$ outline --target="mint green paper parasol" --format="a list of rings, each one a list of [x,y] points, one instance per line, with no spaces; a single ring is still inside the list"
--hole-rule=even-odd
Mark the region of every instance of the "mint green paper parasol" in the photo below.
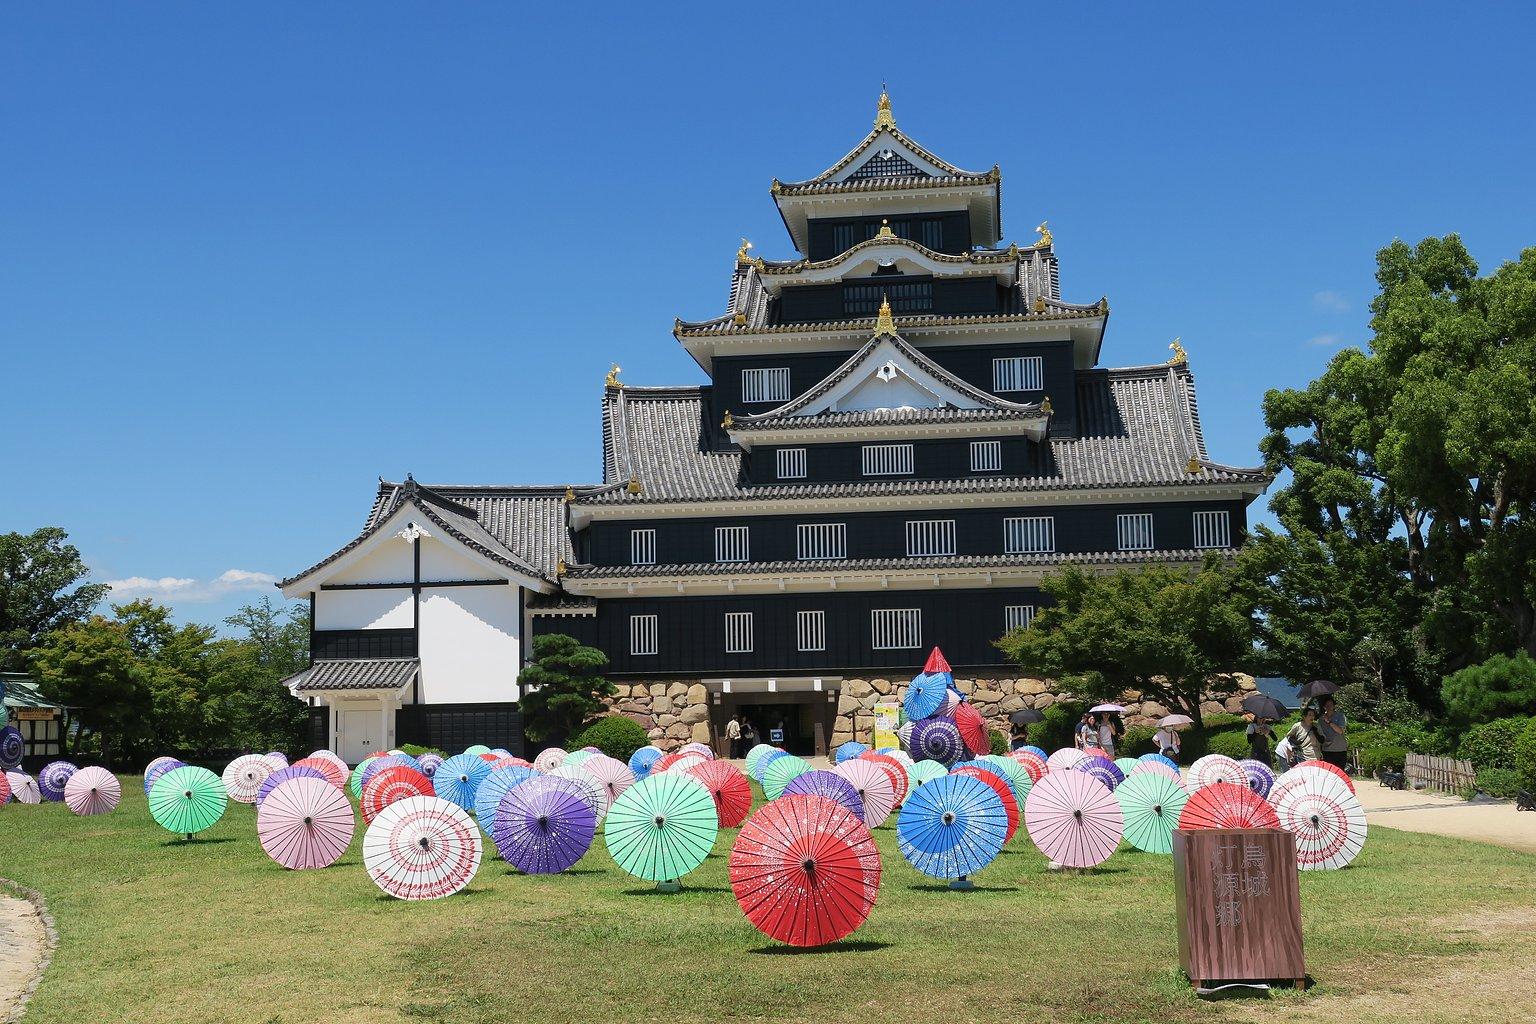
[[[773,759],[762,770],[761,784],[766,798],[770,800],[776,799],[783,793],[786,786],[797,777],[812,770],[812,766],[805,760],[794,755],[787,755]]]
[[[1123,838],[1139,849],[1150,853],[1172,854],[1172,832],[1177,827],[1180,815],[1189,795],[1180,783],[1158,772],[1139,772],[1129,776],[1113,792],[1120,805],[1124,822]]]
[[[609,810],[604,827],[605,844],[618,867],[637,877],[659,883],[679,879],[702,864],[714,845],[719,827],[715,803],[708,789],[688,774],[665,772],[647,777],[624,791]]]
[[[977,759],[996,765],[1007,777],[1017,804],[1022,817],[1025,801],[1034,783],[1032,778],[1022,764],[1009,757],[989,754]]]
[[[163,774],[153,785],[148,796],[149,809],[155,821],[170,832],[189,837],[210,827],[222,817],[227,805],[227,792],[219,776],[207,769],[195,766],[184,766]]]

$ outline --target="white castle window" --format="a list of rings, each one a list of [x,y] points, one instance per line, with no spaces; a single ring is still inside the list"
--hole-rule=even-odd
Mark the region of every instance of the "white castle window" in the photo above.
[[[787,402],[790,398],[790,369],[785,368],[766,368],[746,369],[742,370],[742,399],[744,403]]]
[[[1004,554],[1042,553],[1054,551],[1054,516],[1038,516],[1034,517],[1010,517],[1004,519]]]
[[[734,527],[716,527],[715,532],[715,562],[746,562],[750,560],[749,543],[749,528],[744,525]]]
[[[1043,358],[1039,356],[1021,356],[1015,357],[997,358],[993,360],[993,392],[1043,390]]]
[[[956,521],[952,519],[930,520],[906,521],[906,553],[910,557],[954,555],[956,550]]]
[[[655,564],[656,550],[656,532],[653,528],[631,529],[631,565],[650,565]]]
[[[654,614],[630,616],[630,654],[634,656],[657,655],[658,616]]]
[[[1007,605],[1005,609],[1005,630],[1009,631],[1021,628],[1030,628],[1036,613],[1036,606],[1030,605]]]
[[[921,647],[921,609],[876,609],[871,611],[872,649],[879,650],[914,649]]]
[[[804,479],[807,474],[806,448],[779,448],[776,453],[776,475],[778,480]]]
[[[753,649],[753,614],[749,612],[731,612],[725,614],[725,653],[751,653]]]
[[[862,446],[862,469],[865,476],[911,475],[914,471],[914,446],[910,442],[896,444],[875,444]]]
[[[817,652],[826,650],[825,612],[821,610],[804,610],[797,613],[797,649],[802,652]]]
[[[797,526],[797,559],[801,560],[846,559],[847,545],[846,523],[832,523],[830,524],[801,524]]]
[[[1001,442],[997,440],[986,440],[970,442],[970,468],[972,472],[995,472],[1002,470],[1001,447]]]
[[[1117,539],[1118,549],[1123,551],[1140,550],[1149,550],[1154,547],[1153,518],[1151,513],[1138,513],[1117,515]]]
[[[1198,549],[1230,547],[1230,517],[1228,511],[1200,511],[1193,513],[1193,525],[1194,547]]]

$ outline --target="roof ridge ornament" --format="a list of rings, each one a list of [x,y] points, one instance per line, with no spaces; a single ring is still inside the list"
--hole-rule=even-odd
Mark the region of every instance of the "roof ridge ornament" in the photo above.
[[[568,485],[566,486],[563,500],[567,504],[572,504],[576,499],[576,495],[573,486]]]
[[[1191,454],[1186,467],[1186,472],[1191,475],[1198,475],[1203,472],[1204,466],[1202,462],[1196,454]]]
[[[1038,241],[1031,247],[1036,248],[1041,248],[1050,247],[1053,243],[1053,235],[1048,226],[1048,221],[1044,220],[1033,230],[1041,236]]]
[[[1176,337],[1168,346],[1175,354],[1167,361],[1169,366],[1180,366],[1187,365],[1187,354],[1181,343],[1181,339]]]
[[[896,331],[891,307],[887,295],[882,292],[882,302],[877,315],[877,320],[874,332],[875,336],[886,335],[894,335]]]
[[[753,258],[749,255],[749,251],[753,248],[752,244],[744,235],[741,239],[741,244],[736,254],[736,260],[738,264],[752,264]]]
[[[619,378],[621,368],[619,364],[613,363],[605,379],[605,388],[616,389],[622,389],[623,385]]]
[[[1040,405],[1040,411],[1047,415],[1053,414],[1053,406],[1049,395],[1045,395]]]
[[[881,222],[881,226],[877,234],[876,238],[894,238],[895,236],[893,231],[889,225],[889,220],[883,218]]]
[[[637,476],[632,475],[626,487],[627,492],[632,495],[640,495],[643,491],[643,486]]]
[[[874,129],[896,129],[896,124],[893,114],[886,84],[882,82],[882,88],[877,107],[877,113],[874,123]]]
[[[729,430],[734,426],[734,419],[732,414],[728,409],[724,414],[722,421],[722,429]]]

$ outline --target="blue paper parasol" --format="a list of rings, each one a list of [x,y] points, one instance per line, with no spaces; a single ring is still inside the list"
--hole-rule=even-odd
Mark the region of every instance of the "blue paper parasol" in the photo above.
[[[481,784],[491,774],[490,764],[476,754],[463,753],[448,758],[439,766],[432,779],[436,795],[453,803],[468,812],[475,808],[475,794]]]
[[[0,729],[0,769],[13,770],[19,767],[24,749],[23,737],[16,727],[8,725]]]
[[[1035,745],[1027,745],[1019,749],[1035,753],[1043,760],[1047,759],[1049,755],[1047,751]]]
[[[838,746],[834,752],[834,763],[840,764],[848,760],[856,758],[870,749],[867,745],[856,741],[848,741]]]
[[[544,776],[529,778],[505,792],[491,818],[481,823],[491,825],[490,835],[503,859],[526,874],[547,874],[561,872],[575,864],[589,849],[595,835],[597,818],[590,805],[560,779]]]
[[[833,771],[825,770],[812,770],[796,777],[786,785],[780,796],[795,794],[825,797],[845,807],[860,820],[864,820],[864,809],[863,802],[857,790],[847,779]]]
[[[1262,762],[1254,759],[1241,759],[1238,763],[1247,776],[1249,788],[1261,797],[1267,798],[1275,782],[1275,776],[1271,768]]]
[[[1173,760],[1159,753],[1148,753],[1140,756],[1139,760],[1146,761],[1151,761],[1160,763],[1176,771],[1179,771],[1179,765]]]
[[[510,765],[503,768],[491,770],[476,790],[474,801],[475,814],[482,829],[490,833],[502,797],[511,789],[539,774],[530,768]]]
[[[163,775],[176,768],[184,767],[185,763],[170,757],[163,756],[155,759],[145,769],[143,784],[147,795],[155,782]]]
[[[429,778],[432,778],[437,768],[445,759],[443,756],[435,753],[426,753],[417,759],[420,765],[420,771]]]
[[[763,756],[757,763],[757,772],[753,779],[762,784],[764,774],[768,766],[774,761],[780,758],[794,755],[789,755],[787,751],[775,749]]]
[[[1007,835],[1007,816],[1000,797],[992,787],[977,779],[964,775],[948,775],[932,781],[909,793],[900,813],[897,827],[900,850],[905,859],[921,872],[937,878],[958,879],[974,873],[989,864],[1000,852]]]
[[[1072,766],[1071,770],[1084,772],[1091,775],[1100,781],[1112,792],[1124,780],[1124,775],[1117,765],[1111,760],[1105,757],[1097,755],[1089,755]]]
[[[995,763],[978,758],[969,760],[957,762],[949,768],[951,772],[959,768],[968,766],[988,773],[996,777],[1006,784],[1010,792],[1016,793],[1016,787],[1013,779],[1005,770]]]
[[[909,720],[916,721],[927,718],[938,712],[945,702],[946,692],[952,681],[948,673],[919,673],[908,686],[904,701],[904,710]]]
[[[58,760],[45,765],[36,776],[40,792],[46,801],[61,802],[64,797],[64,791],[70,778],[80,769],[69,761]]]
[[[361,784],[365,784],[377,772],[391,767],[402,766],[415,767],[419,771],[419,767],[407,764],[405,755],[386,754],[382,756],[368,759],[359,765],[359,779]]]
[[[951,720],[940,718],[925,718],[915,723],[911,739],[912,756],[916,759],[926,759],[936,761],[946,766],[951,765],[963,756],[965,749],[959,729]]]
[[[635,776],[637,781],[648,776],[654,765],[663,755],[663,751],[656,747],[647,745],[640,747],[628,758],[628,766]]]

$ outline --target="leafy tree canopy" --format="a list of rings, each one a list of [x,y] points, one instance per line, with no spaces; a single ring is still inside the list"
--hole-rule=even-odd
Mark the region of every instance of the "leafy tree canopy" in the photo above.
[[[1075,681],[1086,690],[1084,696],[1111,698],[1135,691],[1201,722],[1200,703],[1207,693],[1231,692],[1217,676],[1242,668],[1253,654],[1252,598],[1241,575],[1214,553],[1198,570],[1159,567],[1097,575],[1072,565],[1043,579],[1041,588],[1053,601],[1039,612],[1030,628],[1011,630],[997,645],[1028,671]]]
[[[74,545],[67,544],[67,532],[57,527],[43,527],[29,534],[11,533],[0,534],[0,671],[27,671],[26,652],[39,643],[48,633],[85,619],[110,589],[104,584],[81,583],[89,573]]]
[[[1447,677],[1443,682],[1442,699],[1449,717],[1458,725],[1490,722],[1501,717],[1536,713],[1536,660],[1522,651],[1513,656],[1495,655],[1483,663],[1463,669]]]
[[[601,650],[583,645],[574,638],[563,634],[547,634],[533,639],[533,659],[523,668],[518,680],[523,693],[520,701],[527,736],[537,742],[567,737],[604,710],[602,698],[613,696],[618,690],[601,675],[609,660]]]

